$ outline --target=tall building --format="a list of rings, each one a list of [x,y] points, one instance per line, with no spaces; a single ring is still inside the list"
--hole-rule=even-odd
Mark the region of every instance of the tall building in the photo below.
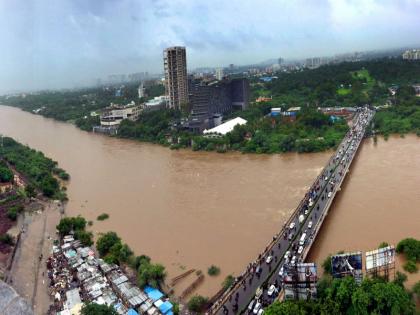
[[[164,50],[164,61],[165,83],[165,92],[168,99],[168,107],[174,109],[181,109],[182,105],[188,103],[188,83],[187,74],[186,51],[185,47],[176,46],[174,47],[170,47]]]
[[[248,79],[234,79],[230,81],[225,80],[219,81],[207,82],[200,80],[191,83],[191,91],[190,98],[192,107],[191,118],[189,122],[189,129],[196,132],[200,132],[207,128],[211,128],[215,126],[215,121],[219,119],[222,115],[230,112],[236,109],[242,110],[247,108],[249,100],[249,83]]]
[[[217,68],[215,74],[216,79],[220,81],[222,80],[224,75],[223,68]]]

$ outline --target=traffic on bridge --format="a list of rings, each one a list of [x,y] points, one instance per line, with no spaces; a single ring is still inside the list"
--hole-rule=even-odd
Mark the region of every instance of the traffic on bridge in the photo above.
[[[350,129],[327,164],[312,185],[289,219],[284,225],[280,233],[275,235],[270,243],[254,262],[250,263],[242,274],[236,278],[233,286],[219,297],[208,310],[206,314],[215,314],[222,315],[247,313],[258,315],[262,315],[264,308],[272,303],[282,292],[282,279],[285,268],[304,261],[328,212],[330,206],[337,192],[341,189],[341,185],[356,154],[360,144],[364,137],[366,129],[375,113],[367,108],[359,108],[352,121]]]

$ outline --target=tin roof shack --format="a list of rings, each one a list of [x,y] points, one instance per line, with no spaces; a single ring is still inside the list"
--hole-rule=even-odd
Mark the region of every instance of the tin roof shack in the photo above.
[[[125,304],[132,308],[136,308],[141,305],[141,304],[147,300],[147,296],[143,293],[141,292],[139,288],[133,285],[129,282],[125,282],[117,286],[117,290],[116,291],[119,296]]]
[[[115,264],[110,264],[106,263],[103,259],[97,259],[97,260],[99,267],[106,276],[109,272],[110,272],[117,269],[119,267]]]
[[[77,305],[82,303],[79,292],[79,290],[80,289],[76,288],[66,292],[66,297],[65,308],[70,310],[77,306]]]

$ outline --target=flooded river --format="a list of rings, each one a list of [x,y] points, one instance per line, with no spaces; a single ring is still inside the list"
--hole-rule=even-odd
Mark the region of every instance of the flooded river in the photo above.
[[[409,135],[403,138],[396,136],[390,137],[387,142],[382,138],[378,138],[377,144],[371,139],[365,140],[356,159],[353,163],[341,192],[336,198],[313,247],[307,261],[315,261],[320,265],[328,254],[333,254],[341,250],[348,251],[360,251],[364,252],[375,249],[383,241],[395,245],[402,239],[408,237],[420,238],[420,137]],[[420,279],[420,273],[409,276],[407,284],[409,288]],[[402,271],[403,260],[398,259],[396,266],[398,270]]]
[[[72,176],[68,186],[69,202],[66,211],[68,215],[81,215],[94,222],[93,232],[116,231],[137,255],[146,254],[167,267],[169,279],[191,268],[204,271],[206,279],[196,292],[210,297],[217,291],[226,275],[241,273],[249,262],[255,258],[280,228],[329,157],[331,153],[267,155],[220,154],[185,150],[173,151],[160,146],[113,138],[84,132],[71,125],[27,113],[14,108],[0,106],[0,132],[41,151],[58,162]],[[327,254],[342,250],[367,250],[375,248],[382,241],[394,243],[407,236],[420,238],[420,138],[408,136],[403,139],[396,137],[374,144],[372,139],[366,140],[330,213],[311,253],[310,259],[320,262]],[[213,264],[222,268],[218,277],[208,277],[207,268]],[[194,280],[192,275],[175,288],[178,294]],[[111,218],[102,222],[96,221],[97,216],[105,211]]]
[[[329,158],[330,153],[307,154],[262,155],[224,154],[201,152],[193,152],[188,150],[172,151],[164,147],[92,134],[81,131],[71,125],[27,113],[15,108],[0,106],[0,132],[41,151],[58,162],[72,176],[68,186],[69,201],[66,211],[69,216],[81,214],[89,220],[94,220],[93,232],[116,231],[137,255],[146,254],[167,267],[169,279],[191,268],[203,271],[206,275],[205,282],[197,289],[199,294],[210,296],[220,289],[222,280],[229,274],[239,275],[248,263],[255,258],[280,228]],[[213,264],[221,268],[221,274],[216,277],[208,277],[207,268]],[[194,280],[194,274],[174,288],[178,294]],[[96,221],[96,217],[103,212],[110,214],[110,219],[102,222]]]

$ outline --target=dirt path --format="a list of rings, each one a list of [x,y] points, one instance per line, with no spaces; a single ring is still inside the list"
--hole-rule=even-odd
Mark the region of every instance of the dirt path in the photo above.
[[[48,293],[48,287],[46,272],[45,259],[49,256],[55,236],[55,227],[61,216],[62,206],[54,202],[43,202],[44,210],[25,214],[22,224],[24,231],[21,237],[21,241],[17,249],[13,264],[7,279],[21,296],[27,299],[31,304],[34,310],[35,314],[46,314],[50,303],[50,299]]]

